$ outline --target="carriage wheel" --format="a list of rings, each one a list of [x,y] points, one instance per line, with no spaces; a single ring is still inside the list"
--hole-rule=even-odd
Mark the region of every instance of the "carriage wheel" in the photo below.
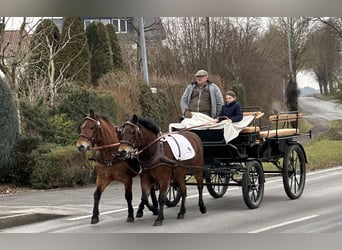
[[[205,177],[207,189],[210,195],[215,198],[219,198],[223,196],[226,192],[228,187],[229,180],[229,176],[221,174],[214,173],[208,172]]]
[[[304,154],[302,148],[297,144],[293,144],[295,145],[291,145],[285,154],[283,162],[283,183],[285,191],[287,195],[290,199],[296,199],[300,197],[304,190],[305,183],[306,177],[306,166]]]
[[[243,175],[242,181],[242,185],[243,199],[245,203],[249,208],[253,209],[258,208],[262,201],[264,192],[264,173],[261,164],[257,161],[251,161],[246,163],[246,170]]]
[[[171,182],[169,188],[167,191],[166,196],[166,200],[165,202],[166,206],[171,207],[173,207],[177,205],[180,200],[181,196],[181,194],[179,186],[176,182],[172,181]]]

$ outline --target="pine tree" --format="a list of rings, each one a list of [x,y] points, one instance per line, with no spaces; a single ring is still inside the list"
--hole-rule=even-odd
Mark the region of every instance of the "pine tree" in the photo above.
[[[116,69],[121,69],[123,66],[123,62],[121,53],[121,49],[118,41],[117,36],[115,32],[114,27],[112,24],[107,24],[106,27],[107,32],[109,37],[109,41],[110,43],[113,56],[112,57],[113,63],[113,67]]]
[[[108,35],[105,28],[104,24],[100,22],[93,22],[88,26],[86,30],[89,48],[91,55],[91,74],[92,84],[96,85],[98,79],[109,72],[113,69],[112,54],[109,41]]]
[[[90,68],[90,55],[89,48],[87,42],[87,38],[86,34],[84,30],[82,21],[80,17],[66,17],[64,20],[61,34],[60,45],[60,50],[57,56],[57,71],[62,73],[65,78],[69,80],[77,82],[82,84],[86,84],[91,82]]]
[[[11,93],[6,83],[5,83],[0,76],[0,139],[1,137],[0,144],[0,181],[2,180],[6,169],[14,164],[15,158],[14,150],[17,140],[19,136],[19,128],[17,112],[15,106],[13,102]]]

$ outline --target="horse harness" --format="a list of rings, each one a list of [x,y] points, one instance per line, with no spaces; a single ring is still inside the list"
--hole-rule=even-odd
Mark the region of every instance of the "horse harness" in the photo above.
[[[94,161],[99,163],[108,167],[115,167],[115,165],[120,163],[125,160],[117,154],[112,154],[112,157],[108,159],[109,158],[105,159],[101,158],[99,154],[98,155],[98,150],[113,147],[120,145],[120,143],[112,143],[114,144],[110,144],[101,146],[92,147],[91,150],[96,151],[93,157],[88,158],[88,160]],[[89,120],[95,122],[96,126],[94,131],[92,135],[90,136],[80,133],[79,137],[83,137],[90,141],[93,145],[96,136],[99,131],[101,127],[101,125],[100,121],[91,117],[87,116],[86,118],[85,116],[85,120]],[[129,165],[129,168],[132,172],[136,174],[140,174],[142,170],[141,169],[141,168],[137,171],[132,168]]]
[[[201,168],[198,166],[192,166],[183,164],[178,160],[174,160],[169,158],[165,156],[163,145],[167,141],[165,141],[160,140],[171,133],[167,133],[162,135],[160,132],[160,135],[154,140],[149,144],[142,149],[134,153],[133,158],[134,156],[137,158],[138,162],[139,163],[142,170],[146,170],[155,168],[163,164],[166,164],[172,167],[175,172],[176,167],[197,168]],[[142,154],[146,149],[150,147],[155,144],[156,144],[156,149],[154,153],[150,159],[146,161],[143,161],[139,159],[140,154]],[[135,127],[136,133],[136,137],[140,132],[140,127],[135,124],[127,120],[126,124],[128,124],[134,127]],[[130,141],[121,140],[120,143],[124,143],[132,146],[135,147],[134,143],[128,142]],[[174,133],[178,133],[179,131],[177,132],[171,132]]]

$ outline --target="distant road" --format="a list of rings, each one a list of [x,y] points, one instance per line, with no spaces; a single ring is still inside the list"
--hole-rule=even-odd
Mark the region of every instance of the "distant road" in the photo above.
[[[304,114],[305,118],[310,122],[313,127],[312,130],[313,137],[319,136],[325,133],[329,128],[329,121],[336,120],[342,120],[342,105],[329,101],[322,100],[314,97],[300,97],[298,100],[299,108]]]
[[[329,101],[322,100],[314,97],[300,97],[299,100],[299,105],[302,110],[309,115],[315,116],[321,118],[323,118],[329,121],[335,120],[342,119],[342,105]]]

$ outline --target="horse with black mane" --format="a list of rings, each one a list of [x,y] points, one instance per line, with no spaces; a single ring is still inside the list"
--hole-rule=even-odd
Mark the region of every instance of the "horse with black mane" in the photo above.
[[[90,110],[90,114],[84,115],[84,119],[80,124],[78,128],[79,136],[76,146],[80,152],[85,152],[88,150],[92,150],[96,151],[95,158],[95,164],[97,176],[96,179],[96,189],[94,193],[94,201],[93,212],[91,220],[91,224],[95,224],[99,222],[99,204],[101,196],[107,186],[113,181],[118,181],[123,183],[125,187],[125,197],[128,207],[128,213],[127,222],[134,222],[134,210],[132,204],[132,186],[133,178],[139,174],[140,168],[136,159],[124,159],[117,154],[119,145],[118,127],[109,122],[107,118],[95,114],[94,111]],[[153,205],[151,205],[147,202],[146,204],[153,214],[158,214],[158,205],[153,188],[151,194]],[[137,217],[142,216],[142,211],[137,211]]]
[[[172,133],[166,133],[162,134],[160,128],[151,120],[133,115],[133,117],[122,126],[119,130],[121,140],[120,145],[118,150],[120,154],[128,159],[133,158],[137,159],[142,168],[141,177],[142,201],[141,206],[148,203],[148,198],[151,187],[156,181],[159,185],[159,195],[158,199],[159,205],[159,213],[154,223],[155,226],[162,225],[164,217],[164,206],[166,199],[166,195],[171,179],[179,185],[182,198],[181,206],[177,218],[182,220],[186,211],[185,205],[186,195],[186,189],[185,176],[191,173],[196,178],[199,195],[199,199],[198,203],[201,213],[206,213],[206,208],[203,201],[203,174],[204,164],[203,147],[201,139],[194,133],[189,131],[179,131],[177,137],[181,137],[188,143],[186,148],[182,147],[178,148],[180,154],[185,151],[193,151],[191,157],[175,157],[169,144],[167,141],[168,137]],[[172,137],[176,137],[175,133]]]

